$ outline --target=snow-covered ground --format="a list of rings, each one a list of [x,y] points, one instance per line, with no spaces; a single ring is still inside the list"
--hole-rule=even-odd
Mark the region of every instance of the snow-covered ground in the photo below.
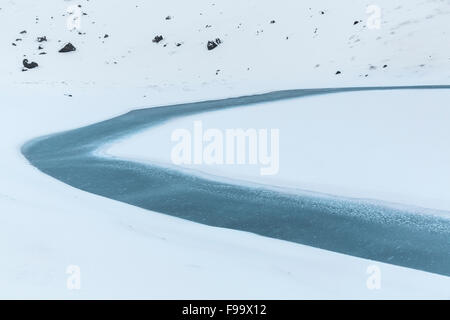
[[[450,9],[448,1],[428,0],[380,0],[375,2],[355,0],[336,1],[332,0],[308,1],[283,0],[273,4],[272,0],[223,1],[197,0],[188,2],[178,0],[156,1],[137,0],[63,1],[9,1],[2,2],[0,13],[2,60],[0,64],[1,83],[80,86],[95,87],[107,85],[145,87],[148,95],[147,104],[155,100],[149,96],[170,88],[186,91],[203,91],[217,90],[216,95],[235,95],[236,91],[246,94],[277,89],[379,84],[384,85],[431,83],[447,83],[450,77],[446,70],[450,64],[448,54],[450,47],[448,28]],[[81,29],[70,31],[65,26],[71,18],[66,9],[79,4],[86,15],[81,16]],[[366,13],[368,6],[376,4],[381,10],[381,29],[369,28],[373,14]],[[39,63],[40,67],[29,72],[20,72],[23,55]],[[66,42],[71,42],[77,49],[76,53],[61,54],[57,52]],[[206,51],[206,42],[220,37],[222,44],[212,51]],[[165,39],[156,45],[151,41],[157,35],[162,35]],[[37,43],[35,38],[45,36],[49,41]]]
[[[0,127],[2,156],[0,162],[0,298],[360,298],[449,298],[450,278],[393,266],[239,232],[208,227],[150,212],[79,191],[49,177],[30,166],[20,153],[21,144],[35,137],[96,122],[136,108],[249,94],[289,88],[448,83],[449,45],[447,30],[449,9],[446,1],[377,1],[383,13],[381,28],[373,30],[365,27],[367,2],[357,1],[336,2],[332,0],[310,1],[181,1],[109,0],[89,1],[12,0],[0,2],[0,75]],[[86,14],[81,17],[81,34],[66,28],[68,6],[79,5]],[[381,290],[368,290],[366,269],[374,263],[381,268]],[[81,290],[68,290],[66,269],[70,264],[81,267]],[[21,72],[23,55],[40,65],[35,69]],[[221,37],[223,44],[211,51],[206,50],[206,41]],[[78,51],[64,54],[56,52],[67,42],[73,43]],[[157,45],[151,39],[160,34],[166,38]],[[48,42],[38,43],[35,38],[47,36]]]

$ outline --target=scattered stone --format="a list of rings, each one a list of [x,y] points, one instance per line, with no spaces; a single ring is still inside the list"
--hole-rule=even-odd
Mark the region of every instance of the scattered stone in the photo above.
[[[12,46],[18,46],[14,43],[12,43]]]
[[[106,34],[105,33],[104,38],[109,38],[109,36],[110,35]]]
[[[26,34],[27,32],[28,31],[24,30],[19,33],[21,34]]]
[[[176,43],[176,46],[179,47],[183,44],[181,43]]]
[[[271,20],[270,23],[271,24],[275,24],[277,22],[275,20]]]
[[[38,50],[43,50],[44,49],[40,44],[38,47]]]
[[[48,53],[44,52],[40,52],[39,55],[46,55]]]
[[[24,59],[23,62],[23,66],[28,69],[33,69],[37,67],[38,67],[38,64],[36,62],[32,62],[30,63],[29,64],[28,59]]]
[[[74,45],[73,46],[70,42],[66,44],[63,48],[58,51],[61,53],[65,53],[69,52],[76,51],[76,49]]]
[[[334,74],[338,75],[341,74],[341,71],[338,71]]]
[[[164,39],[162,35],[158,35],[151,41],[154,43],[158,43]]]
[[[165,20],[171,20],[172,18],[170,15],[168,16],[166,16]]]
[[[42,42],[46,42],[47,40],[46,36],[42,36],[44,37],[39,37],[37,38],[37,42],[41,43]]]
[[[383,64],[383,68],[387,68],[388,66],[386,63],[384,66]]]
[[[353,25],[357,25],[359,22],[360,21],[354,21]]]
[[[207,46],[207,48],[209,51],[215,49],[218,45],[217,46],[216,42],[212,41],[208,41]]]

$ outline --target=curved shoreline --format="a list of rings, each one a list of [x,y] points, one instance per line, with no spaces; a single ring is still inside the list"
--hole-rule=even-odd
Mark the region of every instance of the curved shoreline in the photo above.
[[[170,119],[200,112],[239,107],[256,103],[323,94],[358,91],[418,89],[450,89],[450,86],[403,86],[399,87],[339,88],[292,90],[275,92],[259,95],[136,110],[120,116],[82,128],[35,139],[22,146],[22,152],[31,164],[43,172],[79,189],[151,210],[213,226],[252,232],[262,235],[365,258],[450,276],[450,219],[427,215],[415,215],[406,210],[387,207],[367,200],[327,199],[319,195],[289,194],[263,187],[257,188],[211,180],[189,175],[179,171],[125,160],[96,157],[93,152],[102,145]]]

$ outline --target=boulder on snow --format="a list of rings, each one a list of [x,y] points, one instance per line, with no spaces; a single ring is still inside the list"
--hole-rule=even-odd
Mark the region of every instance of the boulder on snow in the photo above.
[[[41,42],[39,43],[43,42],[46,42],[47,40],[46,36],[42,36],[44,37],[39,37],[37,38],[37,42]]]
[[[213,50],[214,49],[223,42],[221,40],[220,38],[216,38],[216,40],[212,41],[208,41],[207,45],[207,49],[209,50]]]
[[[29,64],[28,59],[24,59],[23,62],[23,66],[28,69],[32,69],[38,67],[38,64],[36,62],[32,62],[30,63]]]
[[[151,41],[154,43],[158,43],[163,40],[163,36],[162,35],[158,35]]]
[[[207,45],[207,49],[210,50],[211,50],[215,49],[218,45],[213,41],[208,41]]]
[[[75,45],[74,47],[70,42],[66,44],[63,48],[59,50],[60,53],[64,53],[69,52],[76,51]]]

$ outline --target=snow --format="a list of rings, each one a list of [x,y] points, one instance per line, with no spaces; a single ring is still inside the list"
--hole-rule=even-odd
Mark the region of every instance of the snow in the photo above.
[[[370,16],[365,12],[371,1],[347,0],[345,4],[332,0],[308,1],[283,0],[275,4],[271,0],[224,1],[197,0],[188,2],[175,0],[149,2],[144,0],[123,1],[117,0],[83,1],[7,1],[0,11],[0,26],[7,31],[0,34],[0,40],[3,45],[0,69],[3,83],[20,83],[59,84],[63,82],[69,85],[146,87],[150,93],[172,88],[189,91],[216,89],[228,96],[240,87],[242,93],[272,91],[277,89],[377,84],[382,85],[410,83],[447,83],[450,76],[444,69],[450,64],[447,54],[450,48],[447,29],[450,10],[445,1],[401,0],[381,0],[376,3],[381,9],[381,29],[370,29],[365,25]],[[88,14],[81,17],[81,35],[65,27],[70,16],[66,13],[67,7],[81,4],[81,10]],[[29,72],[19,72],[23,55],[39,63],[40,67]],[[57,52],[69,40],[77,47],[76,53],[61,54]],[[41,43],[47,55],[38,55],[36,38],[45,35],[49,41]],[[212,51],[206,50],[206,41],[221,38],[223,43]],[[157,44],[150,41],[157,35],[164,35],[164,40]],[[362,20],[359,24],[353,26],[354,20]],[[172,20],[164,20],[167,15],[173,16]],[[334,75],[337,70],[343,73],[338,76]],[[27,35],[18,34],[27,29]],[[24,40],[16,42],[16,37]]]
[[[448,82],[448,36],[446,32],[449,11],[441,1],[377,1],[383,11],[382,27],[378,30],[368,30],[363,23],[353,26],[353,21],[366,18],[366,2],[350,1],[344,5],[331,1],[202,1],[146,1],[142,0],[54,1],[11,0],[0,3],[0,44],[2,51],[0,66],[0,127],[2,156],[0,162],[0,298],[376,298],[449,298],[449,278],[325,251],[236,231],[208,227],[140,209],[74,189],[43,174],[28,164],[19,151],[23,143],[38,136],[78,127],[106,119],[136,108],[241,95],[291,88],[433,83],[440,84]],[[82,35],[66,29],[68,6],[78,4],[87,15],[82,17]],[[70,264],[81,267],[81,290],[68,290],[66,269]],[[374,264],[381,268],[381,290],[367,290],[367,267]],[[23,55],[39,64],[38,68],[21,73]],[[212,51],[206,51],[206,41],[220,37],[224,42]],[[41,43],[48,55],[38,55],[36,37],[46,35],[48,42]],[[68,41],[78,47],[76,52],[62,54],[57,52]],[[157,45],[150,41],[158,33],[167,39]],[[165,21],[167,15],[173,16],[173,20]]]

